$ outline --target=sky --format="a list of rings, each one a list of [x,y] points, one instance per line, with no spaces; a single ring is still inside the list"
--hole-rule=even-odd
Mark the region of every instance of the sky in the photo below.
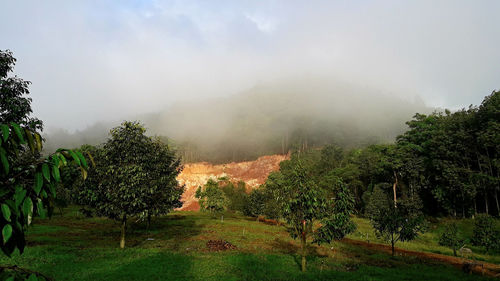
[[[500,5],[498,0],[339,1],[258,1],[152,1],[113,1],[107,0],[75,1],[16,1],[0,0],[0,50],[10,49],[18,60],[15,69],[15,74],[31,82],[34,115],[44,121],[46,129],[58,127],[73,130],[83,128],[101,120],[119,120],[132,115],[164,110],[178,102],[234,95],[260,84],[309,76],[346,81],[406,99],[420,98],[429,106],[457,109],[482,102],[483,97],[500,88],[500,24],[497,18]]]

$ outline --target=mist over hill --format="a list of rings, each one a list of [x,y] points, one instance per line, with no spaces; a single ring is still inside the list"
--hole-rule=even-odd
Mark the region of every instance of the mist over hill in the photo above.
[[[185,162],[207,161],[215,163],[251,160],[266,154],[286,153],[294,148],[318,147],[328,143],[334,143],[347,147],[361,146],[374,143],[392,142],[397,135],[403,132],[406,127],[405,122],[411,119],[416,112],[424,113],[432,111],[417,97],[399,93],[393,95],[360,86],[326,79],[313,78],[281,81],[258,85],[244,92],[230,96],[176,103],[161,112],[131,116],[130,120],[139,120],[145,124],[150,134],[165,137],[179,150]],[[47,137],[47,152],[56,147],[73,147],[85,144],[98,144],[104,141],[110,128],[119,124],[122,120],[107,120],[96,124],[83,130],[72,133],[62,130],[53,130]]]

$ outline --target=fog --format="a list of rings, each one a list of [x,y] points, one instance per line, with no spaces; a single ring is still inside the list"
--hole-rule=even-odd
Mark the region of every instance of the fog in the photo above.
[[[340,126],[346,133],[336,134],[337,142],[362,141],[355,134],[378,140],[389,140],[404,128],[404,122],[416,112],[438,107],[455,109],[478,103],[494,89],[499,88],[500,66],[500,29],[496,19],[500,2],[455,0],[441,1],[163,1],[4,1],[0,10],[0,49],[11,49],[18,60],[14,73],[31,82],[34,115],[43,120],[48,140],[64,139],[68,145],[97,142],[105,138],[107,130],[126,119],[140,119],[149,127],[152,134],[166,135],[178,143],[193,139],[205,146],[221,145],[231,132],[253,137],[239,139],[261,142],[266,138],[277,138],[297,127],[320,126],[332,131]]]

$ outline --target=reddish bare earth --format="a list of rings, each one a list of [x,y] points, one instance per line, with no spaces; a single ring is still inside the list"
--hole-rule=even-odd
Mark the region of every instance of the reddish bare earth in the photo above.
[[[181,184],[185,184],[185,191],[182,196],[183,206],[178,210],[199,210],[199,205],[197,200],[194,196],[197,188],[204,185],[210,178],[215,179],[221,177],[229,177],[232,182],[244,181],[247,185],[247,189],[253,189],[264,183],[270,173],[279,169],[279,163],[284,160],[288,159],[289,155],[272,155],[268,156],[263,156],[254,161],[252,161],[214,165],[207,162],[193,163],[185,164],[183,170],[177,179]]]

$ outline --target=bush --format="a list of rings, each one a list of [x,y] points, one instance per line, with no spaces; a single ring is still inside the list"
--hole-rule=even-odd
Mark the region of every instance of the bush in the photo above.
[[[441,235],[439,239],[439,245],[450,247],[453,251],[454,256],[457,256],[456,250],[463,246],[464,244],[465,239],[462,238],[457,226],[458,225],[454,222],[446,225],[444,232]]]
[[[248,199],[244,208],[244,215],[254,217],[261,215],[265,214],[264,213],[266,198],[264,191],[261,189],[257,188],[252,190],[248,197]]]
[[[484,247],[487,252],[491,250],[500,251],[500,234],[499,230],[495,226],[495,221],[493,217],[486,215],[479,215],[476,219],[475,225],[474,225],[472,241],[473,245],[480,246]]]
[[[237,186],[230,182],[223,186],[222,189],[227,200],[226,202],[228,210],[233,211],[243,212],[247,201],[248,196],[246,192],[245,182],[241,181]]]

